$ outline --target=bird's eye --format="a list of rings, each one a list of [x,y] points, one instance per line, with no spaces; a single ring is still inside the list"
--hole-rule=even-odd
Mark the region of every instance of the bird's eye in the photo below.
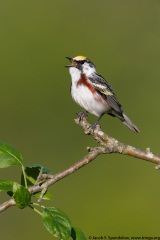
[[[80,64],[84,64],[85,62],[85,60],[80,60],[79,62]]]

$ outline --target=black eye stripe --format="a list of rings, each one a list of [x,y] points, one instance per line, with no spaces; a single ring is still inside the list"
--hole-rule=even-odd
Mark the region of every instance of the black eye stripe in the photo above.
[[[80,60],[79,63],[84,64],[86,61],[87,60]]]
[[[87,63],[92,64],[92,62],[86,59],[87,60],[77,60],[76,62],[82,65],[83,64],[87,62]]]

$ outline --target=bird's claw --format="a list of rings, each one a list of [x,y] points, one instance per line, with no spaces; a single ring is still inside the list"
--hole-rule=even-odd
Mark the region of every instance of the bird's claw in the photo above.
[[[88,127],[88,133],[92,133],[90,132],[94,133],[95,131],[100,129],[100,126],[97,122],[92,125]]]
[[[87,116],[87,112],[77,112],[76,114],[78,115],[79,119],[79,123],[84,119],[82,118],[86,118],[88,120]]]

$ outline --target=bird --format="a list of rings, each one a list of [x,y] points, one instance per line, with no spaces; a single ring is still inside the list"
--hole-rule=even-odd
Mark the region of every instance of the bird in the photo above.
[[[74,101],[78,104],[85,110],[84,115],[88,113],[92,114],[99,118],[97,120],[93,125],[93,129],[95,128],[102,116],[106,113],[112,117],[116,117],[122,121],[128,128],[134,132],[140,132],[138,128],[129,118],[123,111],[122,107],[117,98],[112,87],[96,70],[94,63],[84,56],[77,56],[73,58],[69,57],[65,57],[70,61],[71,65],[66,65],[65,67],[69,68],[69,72],[71,77],[71,95]]]

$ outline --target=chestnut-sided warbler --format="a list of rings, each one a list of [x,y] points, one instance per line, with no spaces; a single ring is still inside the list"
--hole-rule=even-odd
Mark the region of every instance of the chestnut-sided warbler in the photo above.
[[[127,116],[123,111],[121,105],[116,97],[112,88],[108,82],[100,75],[96,72],[95,65],[87,58],[83,56],[78,56],[73,58],[69,57],[65,57],[71,62],[71,65],[65,66],[68,67],[72,82],[71,87],[71,93],[72,97],[76,103],[80,105],[85,111],[90,113],[98,117],[98,119],[93,126],[93,128],[95,127],[102,116],[106,113],[113,117],[117,117],[131,130],[135,132],[139,132],[138,128]]]

